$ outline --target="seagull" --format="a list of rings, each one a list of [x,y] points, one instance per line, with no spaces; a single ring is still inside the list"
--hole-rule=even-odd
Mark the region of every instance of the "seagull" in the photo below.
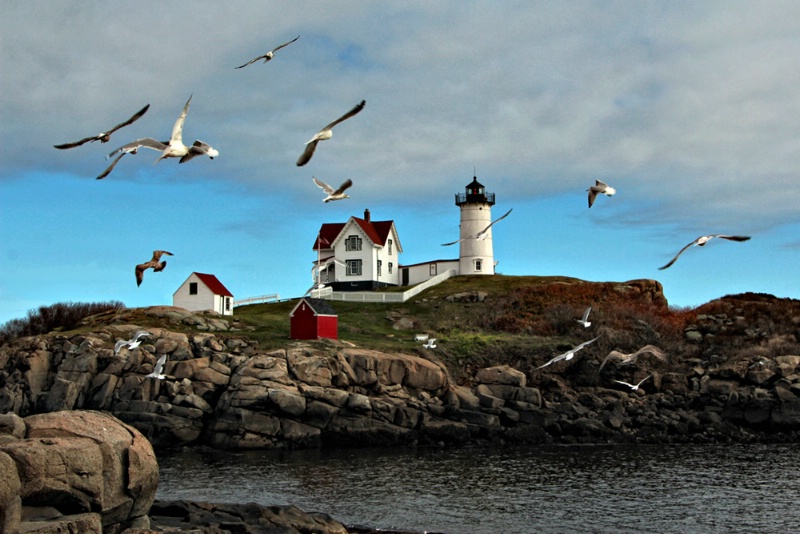
[[[592,186],[587,190],[589,193],[588,198],[588,202],[589,208],[591,208],[596,199],[597,194],[605,194],[610,197],[614,195],[616,192],[615,188],[609,186],[600,180],[596,180],[596,185]]]
[[[610,352],[604,359],[599,367],[597,372],[599,373],[610,359],[619,360],[619,365],[629,365],[634,363],[640,355],[649,353],[651,354],[661,361],[667,361],[667,354],[659,348],[653,345],[648,344],[633,353],[627,354],[614,350]]]
[[[322,289],[326,287],[326,283],[320,283],[312,285],[308,290],[307,290],[303,296],[309,296],[313,291]]]
[[[115,344],[115,356],[123,346],[127,346],[128,350],[132,350],[138,347],[141,343],[141,338],[152,335],[148,332],[143,330],[139,330],[134,333],[133,337],[129,340],[118,340]]]
[[[102,143],[108,142],[112,133],[119,129],[131,124],[137,120],[147,112],[151,104],[148,104],[127,120],[115,126],[111,129],[105,132],[102,132],[94,136],[87,137],[76,142],[58,145],[54,145],[55,148],[60,149],[67,149],[77,147],[89,142],[93,142],[98,140]]]
[[[340,200],[351,197],[343,192],[353,185],[352,179],[348,179],[340,185],[338,189],[335,189],[329,185],[314,177],[312,179],[316,185],[322,189],[328,196],[322,200],[326,203],[332,201]]]
[[[572,359],[576,353],[584,347],[595,341],[599,336],[580,344],[579,345],[560,355],[555,357],[546,363],[542,365],[537,368],[538,369],[548,366],[556,362],[563,360],[567,361]]]
[[[671,266],[685,250],[694,245],[701,246],[705,246],[707,242],[714,238],[721,238],[729,240],[741,242],[752,238],[749,236],[735,236],[719,234],[712,234],[699,237],[682,248],[668,263],[661,267],[659,267],[659,271],[665,269]]]
[[[488,237],[488,231],[493,225],[506,217],[510,214],[513,208],[508,210],[504,215],[493,221],[483,229],[477,233],[473,235],[462,238],[456,241],[451,242],[442,244],[442,246],[448,246],[456,244],[469,239],[484,240]]]
[[[159,272],[163,270],[167,263],[166,261],[158,262],[163,254],[171,256],[174,255],[168,251],[157,250],[153,252],[152,259],[149,261],[136,266],[135,271],[137,286],[140,286],[143,280],[144,271],[149,268],[153,268],[153,272]]]
[[[436,343],[435,345],[436,338],[430,338],[424,345],[423,343],[423,348],[432,349],[436,348]]]
[[[637,391],[643,382],[652,376],[653,375],[649,375],[643,379],[638,383],[636,385],[630,384],[626,382],[617,380],[613,381],[624,385],[630,387],[632,391]]]
[[[591,311],[591,306],[589,306],[584,312],[582,318],[580,319],[575,319],[575,321],[587,328],[592,324],[589,320],[588,322],[588,317]]]
[[[317,269],[320,273],[327,270],[331,265],[338,265],[345,268],[346,264],[338,259],[332,257],[322,262],[318,265],[312,265],[312,272]]]
[[[240,69],[258,61],[263,59],[265,63],[273,59],[274,53],[284,47],[294,42],[299,38],[299,34],[297,37],[283,44],[282,44],[263,55],[257,57],[242,65],[234,68]]]
[[[332,128],[338,124],[346,120],[359,113],[365,107],[365,100],[363,100],[344,115],[327,125],[318,132],[306,143],[306,147],[304,151],[298,159],[296,163],[297,166],[302,166],[309,162],[313,155],[319,141],[331,139],[332,135]]]
[[[161,380],[167,377],[163,373],[163,369],[166,362],[167,356],[168,355],[164,354],[160,357],[159,357],[155,365],[154,370],[150,374],[146,375],[146,378],[155,378]]]
[[[160,156],[155,160],[154,164],[165,158],[180,158],[179,163],[183,163],[198,155],[207,155],[211,160],[220,153],[208,144],[196,139],[191,147],[187,147],[182,140],[183,125],[191,102],[191,94],[174,125],[170,141],[159,141],[149,137],[136,140],[116,149],[108,155],[107,159],[111,158],[120,153],[136,153],[139,148],[147,148],[160,151]]]

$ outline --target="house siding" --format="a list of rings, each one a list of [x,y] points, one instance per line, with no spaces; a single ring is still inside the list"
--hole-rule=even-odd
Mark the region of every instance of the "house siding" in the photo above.
[[[233,301],[232,297],[214,294],[204,282],[194,272],[178,289],[173,295],[173,306],[180,307],[192,311],[202,311],[211,310],[223,315],[233,315]],[[197,294],[190,295],[190,284],[197,283]],[[230,299],[230,304],[229,309],[226,309],[226,299]]]

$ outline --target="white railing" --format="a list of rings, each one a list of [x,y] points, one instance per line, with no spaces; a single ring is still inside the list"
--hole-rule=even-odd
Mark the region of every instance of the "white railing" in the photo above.
[[[239,300],[235,300],[233,304],[234,307],[252,304],[272,302],[276,302],[280,300],[279,294],[270,294],[268,295],[263,295]]]
[[[317,291],[312,292],[312,296],[329,300],[353,302],[390,303],[400,303],[404,302],[428,288],[438,284],[451,277],[456,275],[456,271],[451,269],[419,284],[404,292],[335,292],[327,287]]]

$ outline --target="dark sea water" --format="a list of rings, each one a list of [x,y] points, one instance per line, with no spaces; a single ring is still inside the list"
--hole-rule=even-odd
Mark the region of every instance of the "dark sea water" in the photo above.
[[[239,503],[294,504],[305,510],[325,512],[347,525],[464,534],[597,532],[724,533],[800,533],[800,445],[682,445],[678,446],[612,445],[606,446],[572,446],[440,449],[370,449],[234,452],[192,450],[158,454],[161,478],[157,498]]]

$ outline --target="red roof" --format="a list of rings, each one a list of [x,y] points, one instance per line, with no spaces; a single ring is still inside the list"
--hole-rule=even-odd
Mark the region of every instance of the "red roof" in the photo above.
[[[393,221],[369,221],[355,217],[351,217],[373,243],[384,246],[390,234],[393,223]],[[344,228],[347,223],[324,223],[321,227],[318,237],[332,244]],[[313,250],[317,250],[317,240],[315,239]]]
[[[232,293],[219,281],[215,275],[211,274],[206,274],[194,272],[195,275],[211,290],[213,294],[218,295],[233,297]]]

